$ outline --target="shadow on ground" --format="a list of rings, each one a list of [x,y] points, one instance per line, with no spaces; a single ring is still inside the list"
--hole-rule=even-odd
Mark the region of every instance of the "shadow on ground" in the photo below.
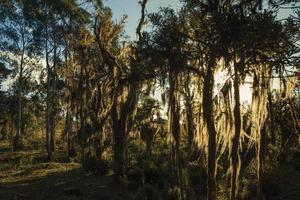
[[[45,160],[45,152],[37,151],[27,151],[15,153],[8,152],[4,150],[5,151],[0,151],[0,200],[81,200],[115,200],[122,199],[122,190],[121,186],[116,184],[111,176],[103,176],[87,174],[78,163],[73,163],[63,162],[65,159],[60,159],[50,163]]]
[[[21,199],[28,200],[65,200],[80,199],[101,200],[118,199],[122,196],[121,187],[113,182],[113,178],[109,176],[98,176],[85,174],[85,172],[77,166],[75,165],[64,170],[60,169],[65,167],[62,163],[44,163],[43,167],[39,167],[31,169],[27,169],[19,170],[13,173],[7,174],[2,180],[6,180],[6,182],[0,182],[0,200],[17,200]],[[58,172],[57,167],[62,172]]]

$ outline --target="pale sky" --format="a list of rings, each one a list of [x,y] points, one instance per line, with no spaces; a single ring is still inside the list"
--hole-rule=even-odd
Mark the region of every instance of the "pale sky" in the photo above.
[[[104,4],[112,9],[113,12],[113,16],[115,20],[120,20],[124,14],[128,16],[127,21],[125,28],[126,34],[131,37],[129,38],[134,40],[136,36],[135,31],[140,18],[140,5],[138,4],[139,0],[104,0]],[[147,13],[152,13],[158,11],[160,7],[167,7],[169,6],[175,9],[180,9],[181,5],[180,0],[149,0],[146,7]],[[291,9],[280,9],[278,17],[281,18],[285,18],[291,14],[292,13]],[[291,4],[287,6],[291,6],[294,4]],[[298,3],[294,5],[299,5]]]
[[[131,39],[135,39],[136,34],[135,33],[136,28],[138,24],[140,17],[140,5],[138,4],[139,0],[107,0],[103,2],[105,3],[104,4],[112,9],[114,19],[119,20],[121,19],[123,15],[127,15],[128,16],[127,21],[125,28],[126,33]],[[181,5],[180,0],[149,0],[146,6],[146,9],[147,13],[150,13],[158,11],[160,7],[166,7],[170,6],[176,10],[176,9],[180,9]]]

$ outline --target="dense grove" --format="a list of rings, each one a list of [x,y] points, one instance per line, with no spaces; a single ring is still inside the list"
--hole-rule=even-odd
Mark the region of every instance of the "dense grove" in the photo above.
[[[300,69],[299,50],[300,32],[300,11],[297,2],[284,0],[181,0],[182,8],[176,11],[169,6],[154,13],[147,13],[147,0],[139,0],[140,18],[136,26],[136,39],[129,40],[124,31],[128,17],[113,21],[113,11],[100,0],[0,0],[0,199],[71,199],[186,200],[264,200],[300,200],[300,194]],[[289,10],[289,16],[282,16],[282,10]]]

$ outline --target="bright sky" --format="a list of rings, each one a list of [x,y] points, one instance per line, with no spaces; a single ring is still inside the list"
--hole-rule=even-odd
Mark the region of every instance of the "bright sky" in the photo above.
[[[121,19],[123,15],[127,15],[128,16],[127,21],[125,28],[126,33],[131,39],[135,39],[136,34],[135,33],[136,28],[138,24],[140,17],[140,5],[138,4],[139,0],[107,0],[103,2],[105,3],[104,4],[112,9],[113,13],[114,19],[119,20]],[[158,11],[160,7],[165,7],[170,6],[175,9],[179,9],[181,4],[179,0],[149,0],[146,6],[147,13],[150,13]]]

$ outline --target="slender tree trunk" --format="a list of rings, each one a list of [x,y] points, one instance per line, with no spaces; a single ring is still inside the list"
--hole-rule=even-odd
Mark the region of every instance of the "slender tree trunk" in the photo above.
[[[194,145],[194,141],[193,120],[192,101],[193,100],[190,93],[190,77],[191,76],[187,75],[187,79],[186,77],[184,88],[185,86],[185,101],[186,119],[186,131],[188,139],[188,144],[190,153],[191,153]]]
[[[288,101],[291,109],[292,117],[294,123],[295,129],[298,134],[300,133],[300,123],[298,118],[297,113],[293,100],[292,101],[291,97],[288,97]]]
[[[188,139],[189,150],[191,153],[194,145],[194,137],[193,124],[193,120],[192,105],[190,103],[186,103],[186,127]]]
[[[50,118],[51,119],[50,134],[50,149],[52,153],[53,154],[55,150],[55,116],[52,111]],[[53,107],[54,107],[52,103],[52,110],[53,112]]]
[[[238,70],[236,65],[235,63],[234,70],[234,97],[235,101],[234,112],[234,118],[235,130],[234,135],[232,138],[232,142],[230,162],[231,172],[231,191],[230,198],[231,200],[235,200],[237,195],[238,189],[238,185],[239,165],[240,164],[239,157],[239,144],[241,129],[241,120],[240,103],[240,99],[239,84],[240,78]]]
[[[82,155],[82,164],[84,168],[86,165],[86,148],[87,144],[86,133],[86,121],[84,111],[84,91],[82,91],[82,78],[83,74],[82,69],[81,67],[80,79],[79,83],[80,81],[79,87],[81,92],[82,92],[80,96],[80,106],[79,111],[80,127],[79,132],[81,145]]]
[[[274,146],[276,143],[276,138],[275,127],[274,114],[274,110],[273,110],[274,108],[272,94],[272,87],[271,82],[270,80],[268,91],[268,107],[270,123],[270,130],[271,142]],[[272,77],[272,68],[270,68],[269,71],[269,77]]]
[[[52,75],[51,92],[51,96],[50,100],[51,102],[51,110],[50,114],[49,112],[51,121],[50,124],[51,124],[50,129],[50,148],[53,154],[55,150],[55,145],[56,141],[55,136],[56,126],[56,122],[55,118],[56,114],[56,104],[55,100],[56,96],[56,69],[57,57],[57,53],[56,38],[54,38],[54,42],[53,53],[53,64],[52,69],[53,67]]]
[[[18,83],[17,96],[17,103],[18,101],[17,110],[17,128],[15,137],[13,143],[13,151],[18,151],[20,147],[20,140],[22,125],[22,89],[23,73],[25,48],[24,45],[25,41],[24,40],[24,34],[22,34],[22,51],[20,67]]]
[[[152,156],[152,151],[151,147],[152,145],[152,141],[147,141],[146,144],[146,150],[148,158],[149,160]]]
[[[182,173],[181,157],[180,150],[180,114],[180,109],[178,99],[178,77],[177,73],[174,73],[170,72],[169,79],[170,90],[169,91],[169,130],[172,135],[174,141],[173,142],[174,147],[173,145],[175,155],[174,156],[176,167],[177,182],[180,188],[180,199],[184,199],[184,189]]]
[[[274,108],[272,97],[272,93],[270,90],[268,93],[268,108],[269,112],[270,126],[271,143],[274,145],[276,144],[276,139],[275,126],[274,115],[273,106]]]
[[[258,72],[254,73],[253,86],[253,98],[255,110],[252,110],[253,114],[255,112],[259,114],[254,115],[255,119],[251,119],[255,122],[256,134],[256,148],[257,170],[257,195],[256,200],[263,200],[262,186],[263,180],[263,166],[264,158],[266,147],[266,122],[265,122],[267,115],[268,108],[267,105],[268,92],[270,88],[270,79],[263,78],[259,78],[268,75],[267,70],[269,70],[262,65]]]
[[[50,115],[51,122],[49,123],[51,124],[50,129],[50,147],[52,154],[55,150],[55,130],[56,126],[55,115],[56,110],[55,105],[55,94],[54,96],[55,90],[55,83],[56,85],[55,77],[53,77],[53,86],[51,88],[52,92],[51,90],[51,109],[52,107]]]
[[[262,184],[263,180],[263,174],[264,156],[266,140],[266,126],[264,125],[261,131],[261,134],[259,134],[259,139],[257,147],[257,155],[258,153],[257,160],[258,164],[257,177],[257,200],[263,200]]]
[[[45,121],[46,127],[45,133],[46,135],[46,146],[47,150],[48,158],[50,161],[52,158],[52,154],[50,142],[51,126],[51,122],[50,113],[52,112],[51,101],[51,82],[52,74],[50,65],[49,60],[49,48],[48,44],[49,40],[48,35],[48,27],[46,23],[45,32],[45,54],[46,62],[47,74],[47,78],[46,83],[47,81],[46,92],[46,123]]]
[[[114,157],[114,170],[116,177],[119,181],[123,179],[125,175],[125,129],[126,121],[123,117],[123,119],[118,119],[118,112],[115,104],[112,110],[112,115],[111,113],[112,119],[113,137],[114,145],[113,143]]]
[[[74,156],[75,153],[74,150],[72,143],[72,131],[73,127],[72,120],[72,115],[70,111],[67,111],[66,120],[66,127],[65,131],[66,129],[67,144],[67,148],[68,156],[69,158]]]
[[[216,200],[216,132],[213,115],[213,98],[214,76],[214,72],[215,62],[213,61],[212,60],[208,67],[206,74],[204,78],[203,99],[203,114],[204,120],[206,124],[208,132],[208,153],[207,180],[207,200]]]
[[[67,116],[67,145],[68,157],[71,157],[71,136],[72,130],[72,126],[71,122],[72,123],[70,114],[68,111]]]
[[[50,142],[50,129],[51,125],[50,114],[51,110],[50,99],[50,93],[51,89],[50,88],[50,75],[51,73],[49,67],[46,68],[48,68],[47,71],[47,89],[46,94],[47,92],[46,101],[46,144],[49,161],[52,157],[52,154]]]
[[[17,128],[16,133],[13,144],[13,151],[18,151],[20,147],[20,138],[21,132],[22,114],[22,94],[21,90],[22,86],[21,87],[22,72],[21,73],[20,71],[19,84],[17,94],[17,99],[18,103],[17,110]],[[21,72],[22,70],[22,68],[21,67]]]

